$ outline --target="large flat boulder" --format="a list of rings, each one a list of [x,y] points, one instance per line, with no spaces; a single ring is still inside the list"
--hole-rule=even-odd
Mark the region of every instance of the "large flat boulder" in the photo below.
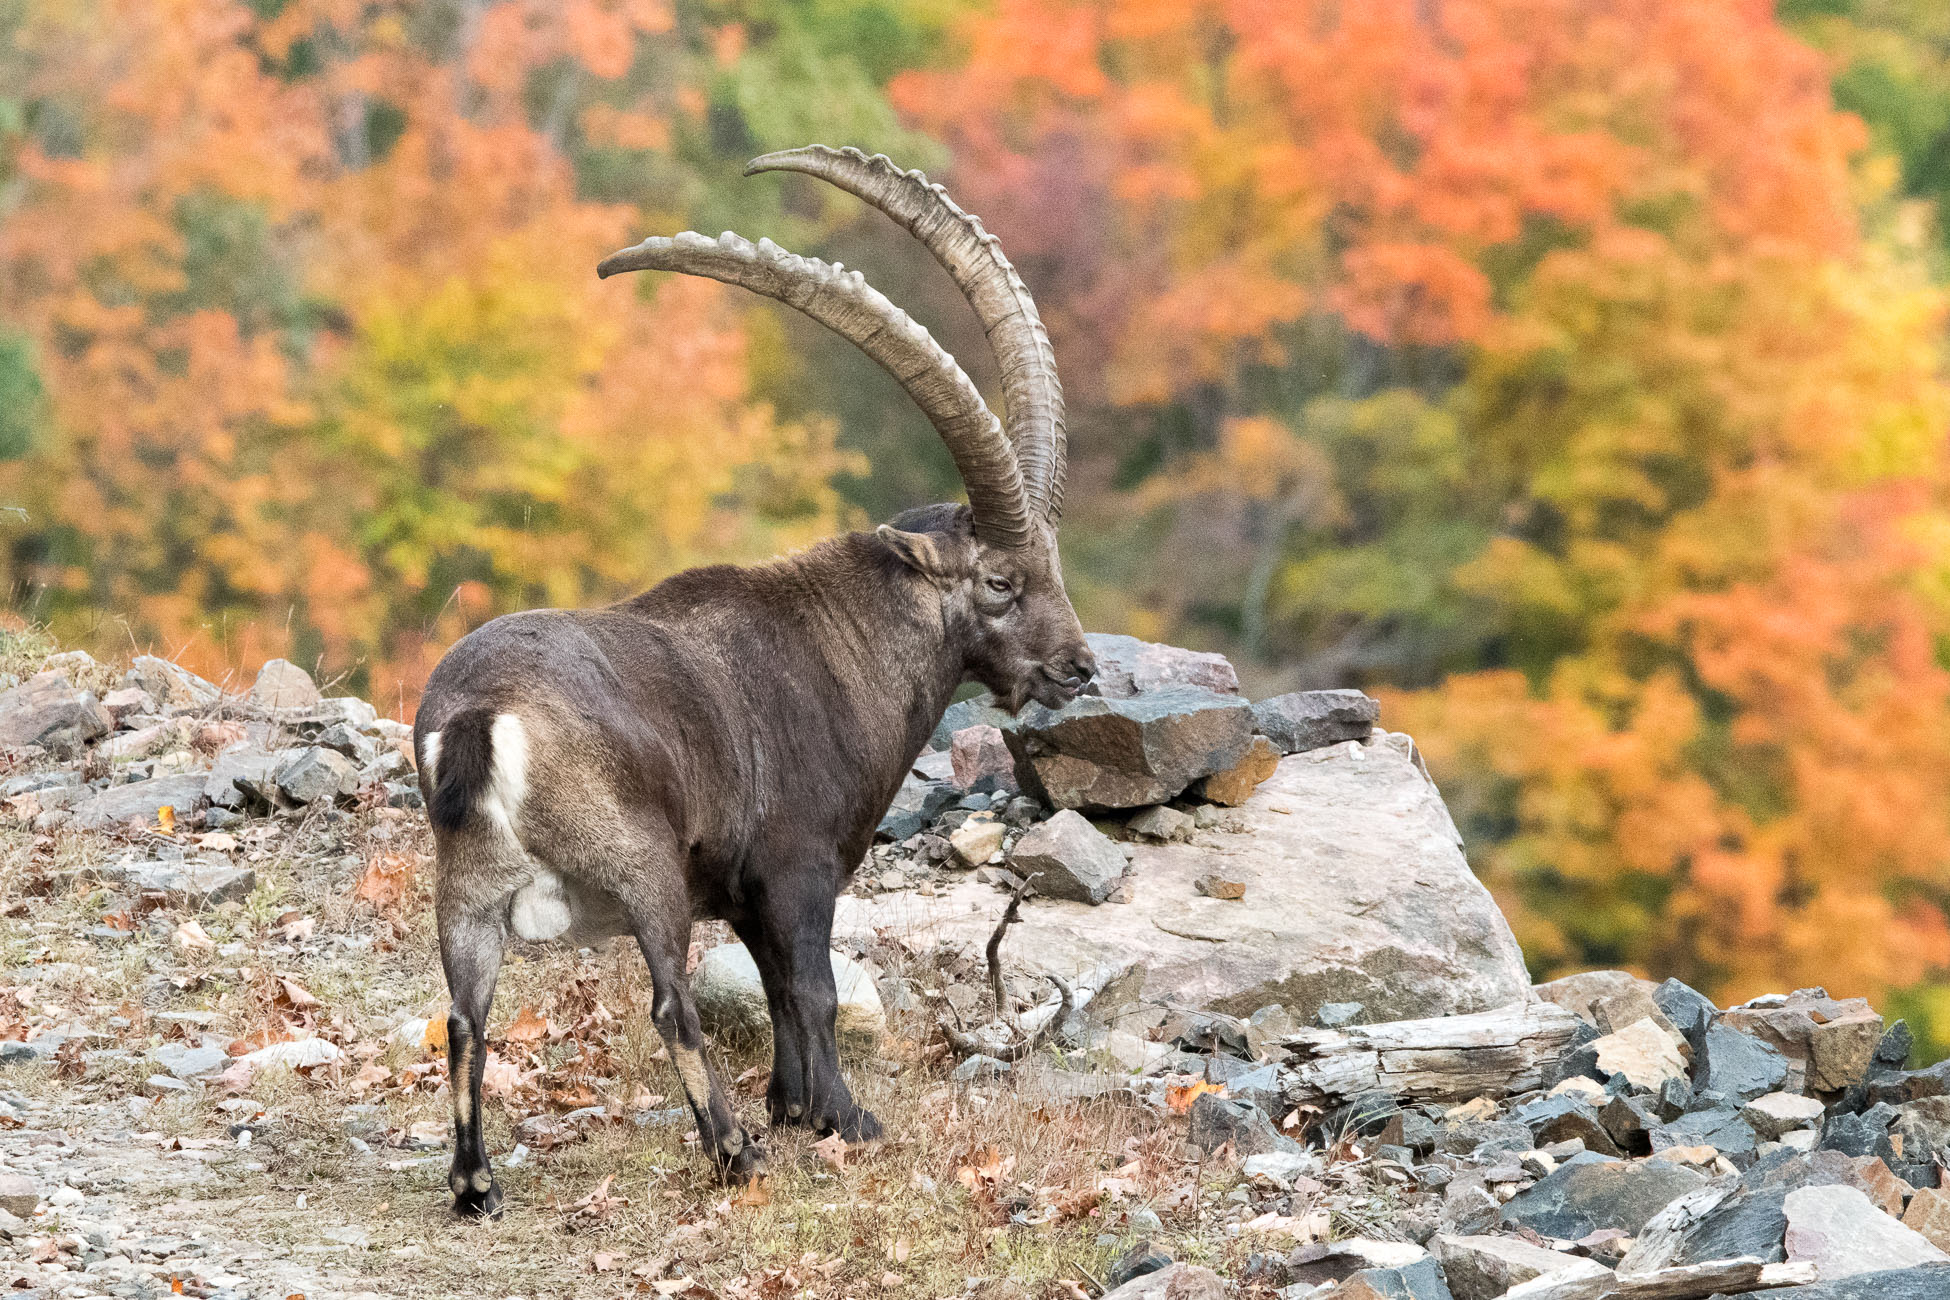
[[[13,688],[0,693],[0,746],[17,749],[37,745],[61,757],[73,757],[89,742],[111,731],[113,720],[92,692],[76,688],[58,669],[41,672]]]
[[[1194,686],[1168,685],[1127,698],[1081,697],[1057,711],[1033,703],[1003,729],[1021,787],[1054,808],[1109,809],[1143,807],[1173,799],[1198,779],[1234,768],[1250,751],[1254,724],[1250,706],[1241,698]]]
[[[1138,845],[1126,885],[1134,901],[1100,906],[1042,898],[1027,901],[1003,948],[1010,969],[1075,977],[1110,964],[1142,964],[1141,998],[1243,1014],[1276,1002],[1304,1021],[1324,1003],[1360,1002],[1371,1021],[1482,1011],[1526,999],[1530,987],[1518,946],[1489,894],[1470,872],[1446,809],[1405,736],[1377,732],[1365,742],[1349,742],[1282,759],[1277,770],[1230,819],[1241,828],[1200,830],[1190,842]],[[928,897],[906,891],[839,899],[838,931],[844,938],[869,939],[879,930],[921,952],[946,942],[978,960],[1004,903],[995,889],[968,879]],[[1245,903],[1200,895],[1195,882],[1215,869],[1250,877]]]

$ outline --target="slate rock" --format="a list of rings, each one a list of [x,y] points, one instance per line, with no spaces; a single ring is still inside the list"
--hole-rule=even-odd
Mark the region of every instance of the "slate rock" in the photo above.
[[[227,859],[213,856],[162,861],[119,859],[90,869],[91,873],[105,881],[121,884],[141,894],[160,893],[170,907],[193,910],[247,898],[257,885],[254,869],[233,864]]]
[[[274,779],[278,792],[295,805],[308,805],[354,794],[358,789],[358,768],[349,758],[333,750],[314,746],[303,750],[276,768]]]
[[[1753,1130],[1732,1106],[1718,1106],[1709,1109],[1694,1111],[1651,1129],[1648,1135],[1654,1153],[1675,1148],[1708,1145],[1731,1159],[1753,1155],[1759,1142]]]
[[[1053,808],[1112,809],[1163,803],[1184,791],[1194,780],[1235,766],[1251,747],[1252,711],[1242,699],[1190,686],[1168,686],[1129,698],[1082,696],[1056,711],[1033,703],[1005,730],[1022,788]]]
[[[1324,1300],[1455,1300],[1434,1260],[1430,1258],[1397,1268],[1360,1270],[1340,1282]]]
[[[1934,1158],[1950,1165],[1950,1097],[1930,1097],[1896,1106],[1896,1114],[1889,1131],[1902,1137],[1902,1158],[1907,1162],[1925,1161]]]
[[[1914,1268],[1881,1270],[1774,1292],[1782,1300],[1941,1300],[1950,1295],[1950,1264],[1926,1264]]]
[[[193,1080],[208,1077],[222,1072],[229,1064],[230,1058],[222,1043],[213,1039],[204,1045],[196,1046],[181,1042],[164,1044],[151,1050],[148,1055],[170,1075],[178,1079]]]
[[[1707,1028],[1720,1013],[1710,999],[1676,978],[1668,978],[1653,990],[1653,1000],[1669,1021],[1697,1051]]]
[[[1008,856],[1011,869],[1023,879],[1030,879],[1043,896],[1097,905],[1106,900],[1124,876],[1128,864],[1120,848],[1076,811],[1065,809],[1021,835]]]
[[[1314,1025],[1324,1028],[1339,1028],[1355,1023],[1362,1017],[1364,1010],[1363,1004],[1358,1002],[1337,1002],[1322,1004],[1315,1012]]]
[[[979,724],[958,730],[951,736],[949,749],[956,785],[965,791],[983,793],[1003,792],[1013,794],[1019,790],[1013,759],[1000,729],[990,724]]]
[[[1156,805],[1142,810],[1130,818],[1126,825],[1127,832],[1152,840],[1162,842],[1189,842],[1197,827],[1194,818],[1179,810],[1165,805]]]
[[[0,747],[15,748],[38,746],[63,759],[76,755],[90,742],[110,732],[114,721],[92,692],[78,689],[60,671],[45,671],[0,694]]]
[[[1875,1063],[1898,1069],[1905,1064],[1914,1047],[1914,1037],[1905,1020],[1897,1019],[1885,1032],[1877,1047],[1875,1054]]]
[[[1139,998],[1181,1006],[1206,1007],[1244,1016],[1277,1002],[1301,1025],[1324,1003],[1360,1001],[1368,1022],[1478,1012],[1524,1000],[1530,982],[1508,924],[1462,854],[1436,788],[1416,765],[1408,738],[1378,731],[1369,741],[1289,757],[1234,816],[1239,828],[1200,832],[1195,843],[1131,844],[1132,902],[1099,908],[1028,904],[1008,940],[1009,964],[1034,979],[1053,974],[1067,980],[1107,961],[1144,967]],[[844,941],[874,942],[882,934],[924,936],[929,947],[946,942],[979,963],[996,919],[995,890],[972,880],[939,882],[934,897],[899,891],[838,899],[835,933]],[[1200,874],[1244,862],[1266,883],[1246,904],[1198,897],[1192,884]]]
[[[1254,790],[1276,770],[1281,754],[1264,735],[1253,735],[1244,756],[1230,768],[1207,776],[1193,783],[1190,792],[1192,797],[1227,807],[1237,807],[1247,802]]]
[[[954,733],[972,726],[985,725],[1003,729],[1013,720],[1013,715],[998,707],[991,693],[983,692],[966,700],[958,701],[949,705],[931,736],[930,747],[939,751],[950,751]]]
[[[1723,1021],[1714,1023],[1706,1029],[1696,1056],[1693,1078],[1696,1088],[1718,1092],[1743,1102],[1779,1089],[1788,1072],[1787,1061],[1779,1050]]]
[[[1255,702],[1252,706],[1254,726],[1283,754],[1308,751],[1349,740],[1365,740],[1379,719],[1379,701],[1355,689],[1294,692]]]
[[[1594,1107],[1574,1095],[1556,1095],[1527,1104],[1512,1113],[1510,1118],[1527,1126],[1533,1135],[1534,1145],[1540,1147],[1573,1139],[1582,1142],[1586,1150],[1609,1156],[1623,1155]]]
[[[937,816],[957,801],[961,793],[948,783],[924,778],[910,773],[904,779],[889,808],[880,821],[876,831],[878,838],[898,842],[918,834],[932,824]]]
[[[1599,1112],[1599,1120],[1618,1152],[1625,1155],[1642,1156],[1651,1152],[1651,1132],[1662,1120],[1651,1103],[1642,1096],[1619,1095],[1609,1098]]]
[[[310,673],[288,660],[277,658],[266,661],[260,669],[249,694],[250,702],[260,708],[281,712],[307,710],[318,706],[323,698]]]
[[[1829,1282],[1858,1274],[1931,1263],[1950,1263],[1950,1255],[1873,1205],[1859,1189],[1831,1185],[1797,1188],[1786,1195],[1784,1209],[1786,1217],[1785,1249],[1788,1260],[1815,1262],[1821,1279]]]
[[[1614,1161],[1595,1155],[1579,1155],[1502,1206],[1500,1217],[1504,1223],[1527,1228],[1544,1236],[1576,1240],[1602,1228],[1616,1228],[1635,1235],[1651,1217],[1671,1201],[1706,1184],[1703,1175],[1675,1163],[1653,1160],[1636,1162]]]
[[[1819,1148],[1853,1156],[1876,1156],[1892,1162],[1898,1158],[1890,1138],[1891,1125],[1900,1117],[1897,1109],[1885,1103],[1881,1103],[1860,1114],[1842,1112],[1830,1115],[1823,1127]]]
[[[769,1041],[771,1030],[769,1008],[757,967],[744,944],[726,944],[707,950],[692,977],[692,993],[705,1031],[743,1037],[752,1042]],[[829,958],[839,1001],[835,1025],[842,1049],[852,1052],[873,1051],[886,1032],[885,1012],[871,973],[864,966],[837,952],[830,952]]]
[[[1278,1133],[1265,1113],[1250,1101],[1206,1093],[1197,1097],[1191,1109],[1187,1140],[1209,1154],[1230,1141],[1236,1156],[1242,1157],[1273,1152],[1299,1153],[1298,1144]]]
[[[72,810],[75,828],[84,830],[103,829],[126,821],[135,820],[153,826],[162,807],[169,806],[178,821],[186,820],[195,812],[204,798],[206,778],[203,774],[184,774],[154,778],[111,787],[75,805]]]
[[[1238,695],[1239,684],[1236,671],[1223,655],[1144,641],[1120,634],[1088,633],[1085,638],[1096,660],[1095,687],[1105,697],[1126,698],[1174,686],[1191,686],[1222,694]]]
[[[1514,1155],[1532,1147],[1534,1138],[1528,1126],[1514,1121],[1461,1120],[1445,1122],[1437,1131],[1435,1148],[1446,1154],[1489,1159],[1499,1155]]]
[[[1609,1276],[1610,1270],[1595,1261],[1541,1247],[1511,1236],[1437,1236],[1430,1245],[1456,1300],[1496,1300],[1513,1287],[1542,1276],[1559,1275],[1566,1278]]]
[[[1144,1240],[1110,1265],[1106,1273],[1106,1286],[1114,1292],[1131,1280],[1172,1266],[1174,1262],[1169,1255],[1153,1251],[1149,1240]]]

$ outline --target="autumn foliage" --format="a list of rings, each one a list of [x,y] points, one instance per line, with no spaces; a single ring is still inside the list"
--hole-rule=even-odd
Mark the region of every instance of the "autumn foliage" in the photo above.
[[[857,261],[957,346],[968,328],[938,276],[886,252],[885,231],[807,183],[735,181],[743,156],[821,136],[927,162],[1004,238],[1050,322],[1070,398],[1073,469],[1065,551],[1087,623],[1227,649],[1257,689],[1356,684],[1384,691],[1390,724],[1416,733],[1539,974],[1599,964],[1681,975],[1727,998],[1798,983],[1875,994],[1950,1033],[1950,553],[1939,194],[1950,195],[1950,78],[1927,6],[1696,0],[820,0],[483,1],[22,0],[0,26],[0,457],[15,600],[68,633],[163,646],[208,669],[288,652],[404,703],[444,643],[503,609],[608,600],[691,562],[770,555],[883,504],[852,449],[872,447],[876,482],[942,486],[938,456],[898,394],[789,321],[704,284],[596,282],[593,262],[646,231],[730,225]]]

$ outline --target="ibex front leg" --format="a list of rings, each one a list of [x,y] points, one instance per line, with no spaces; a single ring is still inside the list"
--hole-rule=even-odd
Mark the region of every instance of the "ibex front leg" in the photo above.
[[[830,885],[810,873],[785,886],[768,888],[760,906],[760,944],[754,946],[755,960],[766,979],[774,1029],[776,1049],[772,1093],[787,1112],[785,1122],[806,1124],[820,1132],[837,1132],[850,1142],[878,1139],[883,1131],[875,1115],[855,1104],[840,1069],[835,1024],[839,998],[832,968],[831,937],[835,903]]]

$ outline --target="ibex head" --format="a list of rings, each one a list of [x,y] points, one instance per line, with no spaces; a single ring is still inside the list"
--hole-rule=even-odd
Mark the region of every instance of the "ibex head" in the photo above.
[[[672,238],[654,237],[602,261],[599,275],[642,269],[676,270],[738,284],[786,303],[828,326],[867,352],[905,387],[943,438],[967,487],[968,507],[934,506],[908,512],[876,534],[898,558],[939,589],[952,640],[963,652],[965,670],[1014,711],[1030,699],[1058,708],[1082,690],[1096,667],[1062,581],[1055,531],[1061,508],[1066,446],[1062,395],[1050,344],[1032,299],[993,236],[920,172],[903,172],[883,156],[811,146],[756,158],[745,171],[793,170],[819,177],[858,196],[905,227],[931,252],[956,282],[987,332],[1003,381],[1007,425],[997,420],[955,360],[921,327],[856,273],[727,232],[715,241],[690,231]]]

